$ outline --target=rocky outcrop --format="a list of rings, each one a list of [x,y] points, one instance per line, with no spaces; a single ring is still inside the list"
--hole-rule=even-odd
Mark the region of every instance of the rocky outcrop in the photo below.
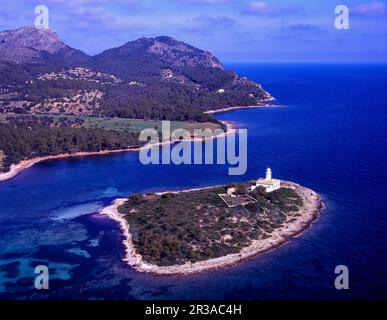
[[[24,27],[14,30],[8,30],[0,32],[0,60],[10,62],[20,63],[31,62],[37,62],[55,57],[60,58],[81,57],[79,56],[87,57],[87,55],[64,44],[54,32],[49,29],[30,27]]]

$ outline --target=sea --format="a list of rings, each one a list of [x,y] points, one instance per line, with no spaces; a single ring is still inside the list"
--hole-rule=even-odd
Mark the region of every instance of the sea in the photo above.
[[[334,64],[234,64],[226,67],[259,83],[276,98],[277,108],[242,109],[216,114],[217,119],[231,121],[248,132],[247,172],[240,176],[228,176],[228,165],[142,165],[137,152],[46,161],[27,169],[11,180],[0,182],[0,299],[126,299],[131,300],[166,299],[241,299],[245,300],[352,299],[387,299],[387,293],[387,80],[387,65]],[[272,251],[231,267],[187,276],[159,276],[137,272],[121,260],[124,256],[123,237],[117,223],[98,213],[100,209],[109,204],[116,198],[138,193],[195,188],[250,180],[263,176],[267,165],[271,166],[275,178],[296,182],[321,194],[325,207],[320,216],[305,232]],[[39,290],[35,288],[36,268],[41,264],[49,267],[49,290]],[[336,266],[345,266],[348,271],[348,289],[336,289]]]

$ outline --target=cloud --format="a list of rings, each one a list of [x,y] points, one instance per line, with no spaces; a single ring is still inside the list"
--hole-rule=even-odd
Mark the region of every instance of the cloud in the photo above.
[[[319,33],[324,31],[317,26],[309,24],[294,24],[296,25],[285,26],[287,27],[282,27],[282,30],[287,31],[294,33],[294,32],[313,33]]]
[[[226,16],[212,16],[205,15],[201,16],[195,17],[189,22],[190,27],[186,27],[179,29],[184,32],[196,33],[200,33],[210,35],[212,30],[229,30],[237,25],[236,21]]]
[[[43,0],[45,1],[41,1],[44,5],[58,5],[62,4],[69,5],[90,6],[93,6],[106,5],[113,2],[110,0]],[[116,4],[123,5],[127,4],[131,5],[138,4],[142,1],[140,0],[115,0],[114,3]],[[33,0],[22,0],[26,3],[29,3],[36,4],[40,1]]]
[[[0,17],[4,19],[5,20],[14,20],[18,13],[18,11],[16,7],[12,5],[8,4],[3,4],[5,5],[1,5]]]
[[[304,38],[302,35],[298,34],[281,34],[283,35],[271,36],[270,35],[270,39],[274,39],[278,41],[277,43],[281,46],[286,46],[289,44],[309,45],[311,45],[319,43],[319,41],[315,39]]]
[[[177,0],[177,2],[191,4],[199,4],[197,5],[206,4],[218,4],[227,3],[231,1],[229,0]]]
[[[231,27],[235,26],[236,22],[232,19],[228,17],[224,16],[220,16],[212,17],[214,16],[203,15],[205,16],[200,16],[193,19],[196,23],[197,22],[204,24],[221,27]]]
[[[372,17],[379,16],[385,16],[387,13],[387,9],[385,4],[381,2],[374,2],[370,3],[363,3],[359,4],[355,7],[350,10],[350,14],[353,14],[359,16],[368,16]]]
[[[287,26],[284,26],[271,33],[271,37],[276,40],[277,40],[277,44],[283,45],[287,45],[290,43],[300,45],[304,45],[308,46],[316,44],[322,39],[316,36],[328,32],[315,25],[309,24],[299,24],[295,24]]]
[[[283,16],[287,15],[300,14],[304,13],[304,9],[303,6],[297,4],[281,6],[277,5],[273,5],[266,2],[260,1],[251,2],[243,9],[243,13],[248,14],[255,15],[278,16]]]
[[[71,2],[71,0],[65,1],[67,0],[44,0],[42,4],[47,6],[54,5],[58,5],[65,4]],[[35,6],[39,4],[37,1],[33,0],[23,0],[23,2],[28,4],[35,5]]]
[[[62,10],[68,8],[72,8],[77,7],[81,8],[98,7],[104,7],[108,8],[109,7],[117,6],[122,9],[131,8],[129,9],[138,8],[141,4],[141,0],[117,0],[113,1],[109,0],[44,0],[40,1],[50,9],[55,8],[53,9],[58,9]],[[27,4],[35,6],[39,3],[39,1],[33,0],[20,0]]]
[[[100,6],[96,7],[74,7],[71,11],[71,15],[76,16],[74,17],[81,18],[87,20],[100,21],[104,21],[109,18],[109,16],[105,10]]]

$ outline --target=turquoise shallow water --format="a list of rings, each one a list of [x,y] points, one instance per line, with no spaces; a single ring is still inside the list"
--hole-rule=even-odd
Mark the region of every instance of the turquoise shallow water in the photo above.
[[[242,128],[248,128],[248,169],[246,175],[235,177],[227,176],[227,166],[174,166],[142,166],[136,153],[47,161],[28,169],[12,180],[0,183],[0,299],[86,298],[163,299],[315,299],[386,298],[386,250],[387,172],[385,165],[387,157],[386,66],[378,65],[235,65],[230,67],[259,82],[278,99],[281,108],[240,110],[219,114],[216,118],[234,121]],[[299,237],[269,253],[227,269],[190,276],[159,277],[135,272],[121,261],[123,254],[122,239],[117,224],[95,213],[114,199],[132,193],[197,187],[251,179],[262,175],[267,164],[271,164],[275,177],[300,183],[322,194],[327,207],[317,222]],[[41,293],[33,288],[34,268],[38,264],[48,264],[51,276],[50,290]],[[334,267],[340,264],[348,265],[350,273],[350,290],[340,292],[334,288]]]

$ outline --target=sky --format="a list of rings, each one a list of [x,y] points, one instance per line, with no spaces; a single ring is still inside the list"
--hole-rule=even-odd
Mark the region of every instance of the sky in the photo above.
[[[90,54],[97,54],[109,48],[120,46],[137,38],[167,35],[213,53],[224,63],[240,62],[251,63],[315,63],[339,63],[348,62],[387,63],[387,1],[375,0],[269,0],[265,1],[255,0],[111,0],[16,0],[10,1],[0,0],[0,30],[13,29],[28,25],[33,25],[37,15],[34,11],[37,5],[46,5],[49,10],[49,26],[66,44]],[[349,29],[335,29],[335,9],[337,5],[346,5],[349,10]]]

